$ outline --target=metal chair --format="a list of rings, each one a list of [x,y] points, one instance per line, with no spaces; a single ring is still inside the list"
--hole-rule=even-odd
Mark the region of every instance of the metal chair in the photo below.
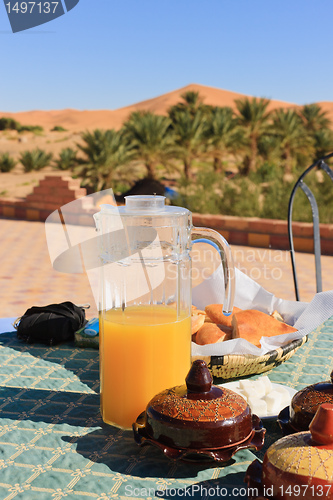
[[[333,182],[333,172],[329,166],[324,162],[333,156],[333,153],[332,153],[318,160],[305,170],[299,178],[294,186],[289,200],[288,213],[288,232],[291,258],[296,300],[299,301],[299,291],[296,271],[295,256],[292,227],[292,211],[294,198],[298,188],[301,188],[306,195],[310,203],[312,212],[313,226],[314,253],[315,259],[316,283],[316,289],[317,293],[322,291],[321,255],[321,248],[319,224],[319,215],[317,202],[312,192],[302,179],[311,171],[316,168],[324,170]]]

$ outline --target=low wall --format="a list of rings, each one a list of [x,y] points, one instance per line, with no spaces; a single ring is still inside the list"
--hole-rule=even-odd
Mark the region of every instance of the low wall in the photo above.
[[[285,250],[289,250],[288,227],[287,221],[270,219],[264,219],[251,217],[245,218],[230,216],[203,214],[193,214],[193,225],[201,227],[209,227],[217,231],[224,236],[230,244],[250,246]],[[293,228],[294,246],[296,251],[313,253],[313,227],[311,223],[293,222]],[[333,224],[320,224],[321,246],[322,254],[333,255]]]
[[[193,213],[193,225],[201,227],[209,227],[221,233],[230,244],[286,250],[289,248],[287,221],[255,218],[240,217]],[[49,215],[60,207],[86,195],[86,190],[79,187],[79,181],[66,177],[47,175],[26,199],[22,200],[12,199],[0,199],[0,217],[25,220],[40,221],[44,222]],[[293,222],[294,243],[296,251],[313,253],[313,228],[311,223]],[[333,224],[320,224],[321,244],[322,254],[333,255]],[[71,222],[68,217],[65,221],[82,225],[92,223],[91,218],[81,213],[71,214]]]

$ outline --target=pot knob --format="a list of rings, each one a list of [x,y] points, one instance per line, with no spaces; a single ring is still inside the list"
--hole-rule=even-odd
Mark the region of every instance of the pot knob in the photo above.
[[[323,403],[318,409],[315,415],[310,424],[309,429],[310,430],[312,439],[316,442],[320,444],[329,445],[333,443],[333,404],[329,403]]]
[[[198,359],[193,362],[185,380],[187,388],[187,393],[208,393],[211,389],[212,384],[213,380],[205,361]]]

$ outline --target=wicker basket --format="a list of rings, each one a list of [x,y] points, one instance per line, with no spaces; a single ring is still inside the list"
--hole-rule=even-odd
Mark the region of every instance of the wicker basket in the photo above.
[[[263,373],[270,370],[291,358],[294,353],[303,345],[307,342],[307,336],[303,337],[303,338],[295,340],[288,344],[271,351],[261,356],[256,356],[248,354],[244,355],[240,355],[234,354],[218,356],[214,355],[210,356],[193,356],[192,361],[196,359],[203,359],[207,364],[214,378],[219,378],[225,380],[230,380],[248,376],[251,375]]]

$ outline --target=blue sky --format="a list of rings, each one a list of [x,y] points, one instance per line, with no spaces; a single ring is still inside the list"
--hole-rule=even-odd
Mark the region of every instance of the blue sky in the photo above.
[[[192,83],[197,83],[250,95],[271,98],[299,104],[322,101],[333,101],[333,36],[332,32],[333,0],[99,0],[81,0],[73,10],[58,19],[33,29],[14,34],[11,31],[4,4],[0,1],[0,111],[20,111],[36,109],[114,109],[162,94]]]

